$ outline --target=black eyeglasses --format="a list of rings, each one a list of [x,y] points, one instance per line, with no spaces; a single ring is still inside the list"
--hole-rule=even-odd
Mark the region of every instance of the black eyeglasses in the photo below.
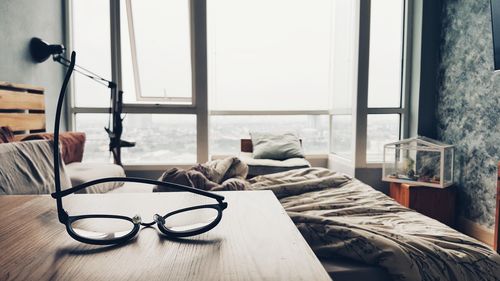
[[[223,210],[228,208],[223,196],[191,187],[172,183],[140,178],[112,177],[97,179],[62,191],[60,184],[60,173],[59,168],[60,164],[59,147],[59,126],[62,107],[66,88],[75,65],[76,53],[72,52],[69,66],[59,95],[55,118],[53,150],[55,183],[56,192],[52,193],[52,197],[56,199],[58,216],[60,222],[65,225],[68,233],[75,240],[86,243],[100,245],[107,245],[123,243],[131,239],[137,235],[141,226],[149,227],[156,224],[161,232],[167,236],[175,238],[197,235],[208,231],[215,227],[221,220]],[[107,182],[133,182],[170,187],[176,190],[189,192],[216,200],[217,203],[200,205],[180,209],[163,215],[155,214],[152,222],[143,222],[140,216],[131,217],[118,215],[102,214],[94,214],[71,216],[63,209],[62,198],[90,186]]]

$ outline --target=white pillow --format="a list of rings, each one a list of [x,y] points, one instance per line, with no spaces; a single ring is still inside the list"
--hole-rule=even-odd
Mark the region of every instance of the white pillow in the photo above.
[[[251,136],[253,148],[253,157],[256,159],[261,159],[284,160],[292,158],[304,158],[304,153],[303,153],[299,138],[296,134],[292,133],[277,134],[252,132]]]

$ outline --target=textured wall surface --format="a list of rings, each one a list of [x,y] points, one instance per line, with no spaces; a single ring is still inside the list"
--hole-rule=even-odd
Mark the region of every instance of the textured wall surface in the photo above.
[[[52,130],[53,126],[57,97],[63,80],[64,70],[62,66],[52,61],[51,58],[43,63],[39,64],[32,63],[29,51],[29,42],[32,37],[39,37],[48,42],[62,44],[64,41],[64,33],[63,0],[0,0],[0,81],[28,84],[45,87],[45,96],[47,119],[47,130]]]
[[[496,174],[496,164],[500,159],[500,73],[493,73],[493,49],[489,0],[447,0],[444,6],[441,52],[439,97],[437,109],[438,125],[438,136],[442,141],[456,145],[455,156],[455,174],[459,189],[459,213],[472,220],[490,228],[494,223]]]

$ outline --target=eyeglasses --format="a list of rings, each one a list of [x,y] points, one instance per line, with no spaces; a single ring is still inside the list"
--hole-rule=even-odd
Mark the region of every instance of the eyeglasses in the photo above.
[[[141,226],[149,227],[156,224],[161,232],[168,237],[176,238],[197,235],[208,231],[215,227],[221,220],[223,211],[227,206],[223,196],[186,186],[177,184],[146,179],[138,178],[116,177],[103,178],[88,182],[62,191],[56,186],[56,192],[52,193],[52,197],[56,198],[59,221],[66,225],[67,232],[73,238],[78,241],[91,244],[103,245],[123,243],[135,237],[138,233]],[[166,186],[181,191],[186,191],[210,198],[215,199],[217,203],[198,205],[173,211],[163,215],[155,214],[153,218],[152,222],[143,222],[141,217],[137,215],[133,217],[105,214],[94,214],[71,216],[65,211],[62,205],[62,198],[90,186],[108,182],[133,182]]]
[[[99,245],[110,245],[123,243],[135,237],[142,226],[148,227],[156,224],[159,230],[168,237],[176,238],[197,235],[213,229],[221,220],[223,210],[228,208],[223,196],[217,194],[183,185],[172,183],[140,178],[114,177],[103,178],[87,182],[77,186],[61,191],[59,168],[60,164],[59,147],[59,126],[64,94],[75,64],[76,53],[72,51],[71,61],[62,86],[58,100],[54,130],[53,154],[54,160],[55,192],[51,194],[56,200],[59,221],[66,226],[68,234],[77,241]],[[90,186],[107,182],[132,182],[170,187],[179,191],[185,191],[216,200],[213,204],[204,204],[176,210],[163,215],[155,214],[152,222],[143,222],[141,217],[137,215],[133,217],[105,214],[92,214],[71,216],[63,209],[62,198]]]

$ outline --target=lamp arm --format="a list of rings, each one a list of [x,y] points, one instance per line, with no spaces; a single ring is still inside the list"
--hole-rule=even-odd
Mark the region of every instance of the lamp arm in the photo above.
[[[114,162],[119,165],[122,165],[121,160],[121,147],[131,147],[135,146],[135,142],[126,141],[121,139],[123,128],[122,119],[121,117],[123,101],[123,92],[118,89],[116,83],[108,80],[89,70],[75,64],[73,68],[73,71],[77,72],[91,79],[100,84],[108,87],[111,91],[111,105],[109,109],[110,117],[110,123],[107,128],[104,128],[107,133],[110,140],[109,149],[113,153]],[[59,54],[53,55],[53,60],[67,67],[71,67],[71,61]]]
[[[106,86],[111,89],[113,89],[117,87],[116,83],[112,81],[108,80],[89,70],[78,65],[75,65],[74,71],[79,73],[101,84]],[[53,60],[67,67],[69,67],[71,61],[67,59],[61,55],[53,55]]]

